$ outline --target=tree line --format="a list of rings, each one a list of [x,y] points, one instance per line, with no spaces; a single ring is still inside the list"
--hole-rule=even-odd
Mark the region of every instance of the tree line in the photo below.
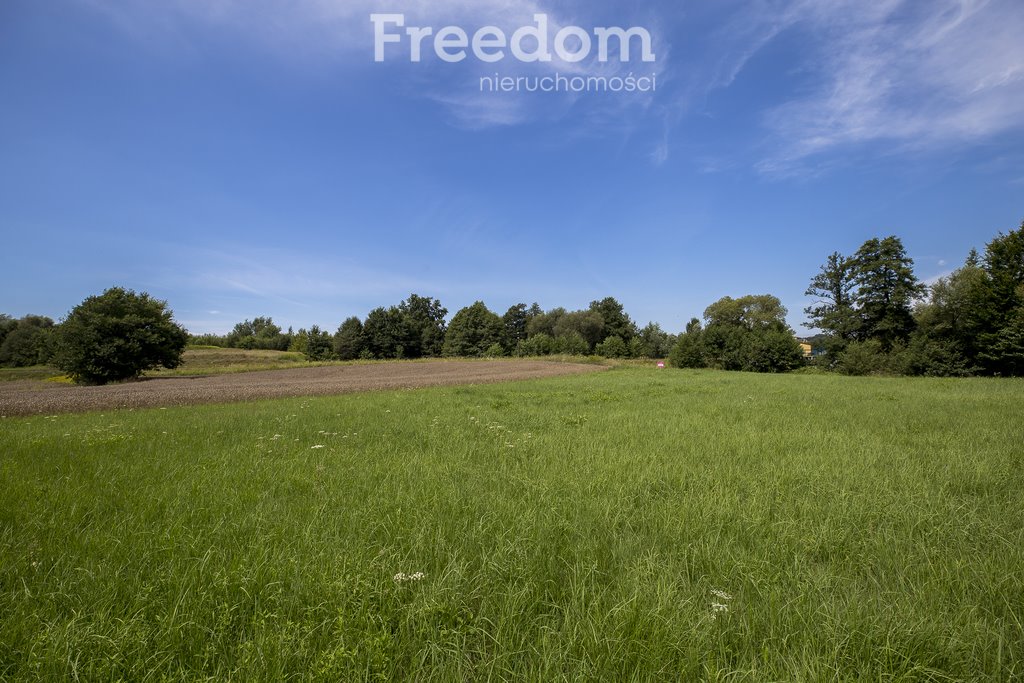
[[[982,253],[972,250],[961,267],[930,285],[921,283],[899,237],[869,238],[854,254],[831,253],[805,291],[815,301],[805,309],[808,325],[821,331],[811,339],[815,354],[809,359],[786,321],[787,310],[773,294],[725,297],[713,303],[677,337],[653,322],[640,329],[613,296],[594,301],[585,309],[570,311],[560,307],[545,311],[537,304],[516,303],[500,316],[478,301],[451,316],[438,299],[412,294],[395,306],[375,308],[365,318],[349,317],[332,333],[319,327],[285,332],[268,317],[242,321],[228,334],[191,336],[175,321],[165,302],[116,287],[82,302],[59,324],[44,316],[29,315],[17,320],[0,314],[0,366],[53,364],[78,381],[97,383],[134,377],[153,367],[176,367],[186,343],[248,349],[301,351],[310,361],[401,358],[595,355],[611,358],[667,358],[676,367],[783,373],[809,364],[848,374],[895,374],[941,376],[1024,376],[1024,222],[1017,230],[995,236]]]
[[[309,360],[408,359],[440,357],[479,357],[567,355],[598,355],[611,358],[665,358],[677,339],[653,322],[640,329],[616,299],[611,297],[592,302],[587,309],[570,311],[560,307],[545,311],[537,304],[514,304],[500,316],[479,301],[458,311],[447,321],[448,311],[438,299],[412,294],[397,305],[375,308],[363,319],[353,316],[343,321],[333,334],[316,326],[306,329],[284,331],[269,318],[261,317],[239,323],[225,336],[204,335],[191,338],[194,344],[250,349],[272,349],[302,352]]]

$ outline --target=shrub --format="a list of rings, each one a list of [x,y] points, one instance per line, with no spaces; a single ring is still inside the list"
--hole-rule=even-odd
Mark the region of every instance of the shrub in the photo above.
[[[702,368],[706,367],[702,343],[702,334],[699,330],[680,335],[669,355],[669,364],[678,368]]]
[[[628,354],[628,347],[621,337],[613,335],[605,339],[602,343],[598,344],[595,350],[596,354],[608,358],[625,358]]]
[[[164,302],[133,291],[117,287],[106,290],[103,294],[90,297],[74,308],[59,328],[55,363],[77,383],[100,384],[139,377],[143,371],[158,367],[174,368],[181,364],[181,356],[188,340],[187,331],[173,320],[173,315]]]
[[[308,361],[321,361],[330,359],[333,351],[332,337],[327,331],[321,330],[316,324],[310,328],[307,334],[306,348],[303,353]]]
[[[580,333],[573,331],[558,336],[554,341],[554,352],[569,355],[587,355],[590,350],[590,346]]]
[[[525,340],[520,341],[517,345],[515,355],[522,357],[551,355],[555,350],[555,342],[553,338],[545,333],[538,333]]]
[[[505,355],[505,351],[503,346],[498,343],[494,343],[486,349],[483,356],[490,358],[496,358],[501,357]]]

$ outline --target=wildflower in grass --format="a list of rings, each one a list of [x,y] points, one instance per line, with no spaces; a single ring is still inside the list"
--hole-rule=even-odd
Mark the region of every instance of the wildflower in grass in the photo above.
[[[411,582],[418,582],[424,579],[426,575],[422,572],[418,572],[408,575],[402,572],[398,572],[393,578],[394,582],[400,584]]]
[[[732,599],[731,595],[725,592],[718,589],[712,589],[711,594],[722,600],[727,601]]]
[[[720,603],[716,603],[712,602],[711,605],[711,611],[712,609],[711,617],[713,620],[717,618],[719,614],[727,613],[729,609],[728,605]]]
[[[325,447],[325,446],[321,444],[319,444],[311,446],[311,449],[320,449]]]

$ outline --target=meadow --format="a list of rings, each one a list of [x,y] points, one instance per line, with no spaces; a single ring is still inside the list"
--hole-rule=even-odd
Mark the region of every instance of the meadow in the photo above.
[[[0,420],[0,680],[410,680],[1007,681],[1024,679],[1024,381],[854,378],[823,375],[761,375],[624,367],[588,375],[503,384]]]

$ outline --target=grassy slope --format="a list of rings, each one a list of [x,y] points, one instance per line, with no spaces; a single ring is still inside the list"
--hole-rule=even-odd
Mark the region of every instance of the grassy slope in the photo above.
[[[169,676],[280,680],[292,675],[313,679],[604,679],[739,680],[1007,680],[1024,675],[1024,431],[1024,383],[1015,381],[872,379],[619,369],[596,375],[525,383],[148,411],[0,421],[0,677],[141,679],[146,671]],[[426,578],[397,584],[394,574],[419,572]]]

